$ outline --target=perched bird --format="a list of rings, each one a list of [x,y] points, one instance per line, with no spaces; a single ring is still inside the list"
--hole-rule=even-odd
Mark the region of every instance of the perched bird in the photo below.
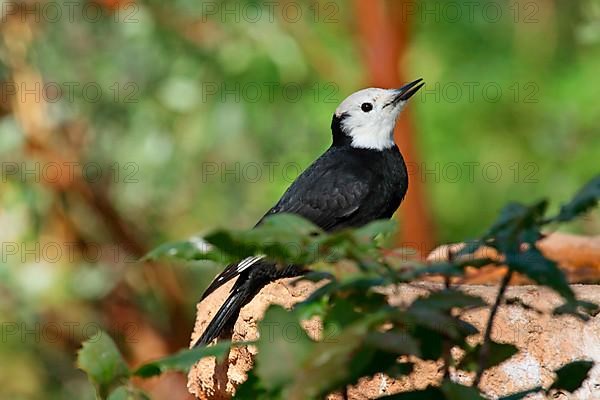
[[[405,162],[393,139],[393,134],[397,119],[408,100],[423,86],[422,79],[418,79],[398,89],[369,88],[358,91],[344,100],[335,111],[331,126],[333,138],[332,145],[295,180],[277,203],[257,224],[258,226],[265,217],[278,213],[292,213],[307,219],[325,231],[332,231],[349,227],[358,227],[378,219],[390,218],[399,206],[405,195],[408,187],[408,176]],[[254,256],[230,265],[212,282],[203,295],[202,299],[233,278],[239,276],[227,298],[193,347],[205,345],[226,332],[231,332],[241,310],[264,286],[278,279],[302,275],[306,271],[303,266],[291,265],[281,268],[260,256]]]

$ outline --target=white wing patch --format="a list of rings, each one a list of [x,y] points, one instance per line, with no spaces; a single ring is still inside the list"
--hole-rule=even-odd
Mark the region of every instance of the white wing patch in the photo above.
[[[256,256],[248,257],[244,259],[237,264],[235,268],[235,275],[239,275],[241,273],[245,270],[249,268],[257,262],[265,258],[264,254],[259,256]],[[223,276],[222,276],[217,279],[217,283],[222,281],[227,277]]]

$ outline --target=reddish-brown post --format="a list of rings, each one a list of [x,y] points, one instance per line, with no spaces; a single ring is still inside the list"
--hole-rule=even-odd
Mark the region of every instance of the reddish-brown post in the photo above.
[[[355,0],[356,19],[359,32],[360,43],[369,76],[369,81],[371,85],[384,88],[397,87],[408,80],[416,79],[421,76],[413,76],[407,79],[400,61],[408,46],[409,30],[407,11],[411,0],[397,0],[393,1],[377,0]],[[398,245],[405,245],[416,248],[424,258],[434,246],[434,238],[432,218],[424,193],[424,186],[419,174],[410,174],[409,190],[400,211],[402,226],[398,239]],[[409,165],[420,165],[414,141],[414,132],[408,108],[400,119],[395,132],[395,140]],[[418,94],[413,101],[419,99]]]

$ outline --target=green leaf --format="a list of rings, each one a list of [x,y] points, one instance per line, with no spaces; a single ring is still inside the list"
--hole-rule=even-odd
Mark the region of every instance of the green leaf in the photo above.
[[[128,386],[118,386],[115,390],[111,392],[107,399],[108,400],[150,400],[150,398],[143,392],[138,389],[133,388]]]
[[[585,301],[579,300],[571,300],[560,306],[556,307],[553,311],[553,315],[571,315],[576,317],[584,321],[588,321],[590,318],[590,316],[594,316],[598,314],[599,308],[597,304]]]
[[[336,281],[332,281],[322,286],[313,292],[308,298],[301,302],[296,305],[296,307],[302,307],[307,304],[314,302],[320,302],[332,293],[339,287],[339,283]]]
[[[457,264],[449,262],[437,262],[430,265],[417,268],[410,272],[414,272],[413,276],[403,276],[403,279],[412,279],[419,276],[424,275],[432,275],[455,276],[462,276],[464,273],[464,268]]]
[[[393,331],[381,332],[369,332],[366,336],[365,344],[374,348],[397,355],[414,355],[419,357],[421,355],[418,341],[408,334],[404,332],[397,332]]]
[[[236,393],[235,397],[241,399],[272,399],[279,398],[280,396],[279,390],[272,392],[267,391],[262,384],[261,380],[257,377],[254,368],[247,372],[247,379],[236,389]]]
[[[179,371],[187,373],[192,366],[201,359],[206,357],[213,356],[217,357],[217,361],[222,361],[233,344],[228,341],[224,341],[209,347],[198,347],[198,348],[182,350],[173,355],[156,360],[145,364],[139,367],[134,373],[134,375],[146,378],[162,374],[167,371]],[[234,345],[245,345],[249,343],[237,343]]]
[[[422,326],[417,326],[411,331],[411,335],[419,340],[420,344],[420,348],[421,358],[425,360],[437,360],[443,355],[444,348],[445,336],[436,331]]]
[[[358,228],[353,231],[353,236],[357,239],[361,241],[372,241],[374,237],[378,235],[378,234],[387,235],[393,234],[397,228],[397,221],[390,219],[388,220],[377,220],[370,223],[362,227]]]
[[[428,337],[432,340],[431,349],[425,350],[426,344],[422,343],[421,350],[424,357],[430,358],[439,355],[438,351],[442,343],[430,331],[435,331],[450,339],[461,341],[465,338],[478,332],[474,326],[454,316],[450,315],[450,311],[457,307],[462,308],[486,306],[486,304],[480,297],[472,296],[462,292],[454,290],[443,290],[441,291],[432,293],[428,296],[417,299],[410,305],[401,319],[409,326],[416,326],[418,329],[412,332],[413,337],[420,339],[424,337]],[[418,328],[425,328],[425,332]]]
[[[82,348],[78,351],[77,360],[77,367],[85,371],[91,382],[95,385],[99,395],[103,398],[106,397],[111,387],[116,385],[129,376],[129,369],[117,347],[114,342],[107,333],[103,331],[99,331],[98,333],[83,343]]]
[[[456,253],[455,256],[458,257],[467,256],[472,254],[480,248],[483,244],[481,240],[477,239],[475,240],[469,240],[465,242],[465,246]]]
[[[422,297],[414,301],[410,308],[414,309],[420,307],[430,309],[435,309],[445,311],[449,311],[453,308],[482,307],[488,305],[481,297],[473,296],[457,290],[447,289],[431,293],[428,297]]]
[[[331,303],[323,320],[324,328],[336,328],[341,329],[356,322],[365,318],[365,315],[373,315],[382,309],[388,307],[387,298],[384,294],[374,292],[369,290],[370,286],[361,287],[351,286],[346,290],[340,290],[331,296],[329,303]]]
[[[515,233],[528,227],[534,226],[539,223],[546,210],[548,204],[548,200],[542,200],[530,206],[526,206],[522,204],[513,202],[506,205],[501,211],[499,216],[488,232],[487,237],[499,237],[507,238],[511,236]]]
[[[377,398],[380,400],[445,400],[446,398],[443,392],[439,388],[428,386],[425,390],[406,392],[385,396]]]
[[[546,258],[535,246],[531,246],[527,250],[516,253],[511,252],[507,254],[505,262],[510,268],[527,276],[539,284],[550,287],[560,294],[564,298],[569,301],[575,301],[575,295],[570,287],[566,278],[555,262]]]
[[[398,355],[372,348],[367,345],[358,347],[352,354],[350,359],[342,370],[346,376],[340,376],[338,388],[341,388],[347,385],[353,385],[358,384],[360,379],[364,377],[371,377],[378,373],[384,373],[389,375],[394,374],[397,378],[402,375],[406,375],[412,371],[412,365],[409,366],[405,364],[398,363]],[[325,384],[323,387],[327,387]],[[333,384],[331,387],[334,388]]]
[[[577,390],[587,378],[589,372],[595,364],[591,361],[580,360],[569,363],[556,370],[555,372],[557,376],[550,389],[554,389],[565,390],[569,392],[573,392]]]
[[[163,258],[174,258],[188,261],[195,260],[209,260],[226,264],[232,262],[232,259],[223,253],[211,246],[206,242],[200,239],[191,239],[191,240],[171,242],[165,243],[152,250],[141,259],[144,260],[157,260]]]
[[[370,316],[365,316],[365,318],[333,335],[329,335],[324,341],[316,343],[309,354],[306,354],[301,370],[296,373],[292,379],[292,383],[286,387],[286,398],[296,398],[300,399],[311,398],[322,398],[328,393],[354,380],[373,364],[371,363],[376,352],[361,345],[368,330]],[[385,363],[389,362],[389,358],[381,358],[380,362]],[[395,356],[391,360],[395,363]]]
[[[445,394],[445,399],[450,400],[486,400],[481,395],[478,389],[470,386],[465,386],[455,383],[451,381],[444,381],[440,389]]]
[[[278,213],[266,217],[256,229],[275,230],[282,232],[291,232],[297,235],[303,235],[307,236],[322,233],[323,231],[316,225],[306,219],[295,214],[285,213]]]
[[[531,394],[537,393],[543,390],[543,388],[539,386],[538,387],[532,388],[524,391],[518,392],[508,396],[502,397],[497,400],[520,400],[526,397]]]
[[[225,230],[218,230],[206,235],[205,239],[212,245],[229,255],[240,259],[260,253],[260,245],[253,240],[250,240],[244,232],[237,232]]]
[[[539,315],[543,315],[543,311],[540,310],[526,303],[521,299],[517,297],[511,297],[509,298],[505,298],[505,304],[509,306],[516,306],[523,309],[530,311],[532,311]]]
[[[335,281],[335,276],[328,272],[322,271],[311,271],[296,279],[291,283],[294,285],[298,283],[303,281],[307,281],[317,283],[323,280]]]
[[[276,214],[268,217],[253,229],[245,231],[217,230],[204,237],[210,244],[231,256],[239,259],[258,254],[262,254],[275,261],[287,264],[310,264],[321,255],[318,248],[314,249],[314,245],[321,236],[326,236],[320,229],[310,222],[296,215],[288,214]]]
[[[492,341],[489,344],[489,353],[487,357],[487,362],[483,369],[487,369],[500,364],[518,353],[518,348],[512,344],[504,343],[499,343]],[[482,344],[478,344],[467,352],[459,364],[458,368],[463,370],[472,371],[477,371],[479,364],[479,358],[482,346]]]
[[[401,377],[412,374],[414,371],[414,363],[410,362],[401,362],[393,365],[385,370],[385,374],[391,376],[389,377],[397,379]]]
[[[296,376],[301,373],[302,366],[315,344],[308,336],[293,313],[279,306],[272,305],[268,309],[259,325],[260,336],[257,342],[258,354],[256,358],[256,373],[267,390],[276,390],[293,381]]]
[[[569,221],[582,214],[588,211],[595,206],[596,206],[600,198],[600,176],[597,176],[590,181],[582,188],[575,195],[568,203],[562,206],[559,213],[550,220],[557,222],[564,222]]]
[[[425,328],[429,330],[437,332],[450,339],[460,341],[471,335],[477,334],[478,330],[471,324],[456,317],[450,315],[442,311],[423,306],[415,307],[410,306],[404,317],[405,322],[410,326],[415,326]],[[422,338],[421,334],[413,333],[413,336],[420,339]],[[426,353],[422,351],[424,357]]]
[[[518,203],[511,203],[504,207],[500,215],[483,239],[487,245],[492,247],[503,253],[518,253],[521,249],[523,243],[529,243],[532,247],[541,236],[539,229],[544,214],[547,207],[547,200],[542,200],[530,206],[526,206]]]
[[[477,268],[496,263],[493,259],[486,258],[461,257],[456,260],[450,261],[435,262],[430,264],[418,265],[414,268],[408,269],[401,269],[397,274],[399,282],[410,281],[425,275],[440,275],[448,277],[464,275],[464,271],[466,267],[472,267]]]

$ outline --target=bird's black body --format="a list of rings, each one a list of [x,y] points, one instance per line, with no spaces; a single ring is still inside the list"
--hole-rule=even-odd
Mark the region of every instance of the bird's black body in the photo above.
[[[265,216],[280,213],[292,213],[302,216],[327,232],[349,227],[358,227],[378,219],[389,219],[399,206],[406,193],[408,186],[408,176],[406,166],[401,153],[395,145],[381,150],[353,147],[351,138],[344,133],[341,125],[344,115],[333,117],[332,126],[333,142],[330,148],[303,172],[293,183],[278,202]],[[265,286],[269,283],[282,278],[298,276],[307,271],[301,266],[290,265],[282,269],[267,261],[260,259],[245,266],[244,261],[231,265],[220,274],[204,293],[203,298],[228,281],[239,275],[229,297],[215,315],[196,345],[205,345],[232,328],[239,315],[240,309],[246,304]]]
[[[389,218],[396,211],[406,192],[408,184],[407,170],[402,156],[396,146],[383,150],[377,150],[352,147],[349,139],[344,136],[339,126],[339,118],[334,117],[332,128],[334,135],[334,141],[331,147],[302,173],[287,190],[279,201],[264,217],[277,213],[291,213],[300,215],[326,231],[336,230],[341,228],[361,226],[376,219]]]

